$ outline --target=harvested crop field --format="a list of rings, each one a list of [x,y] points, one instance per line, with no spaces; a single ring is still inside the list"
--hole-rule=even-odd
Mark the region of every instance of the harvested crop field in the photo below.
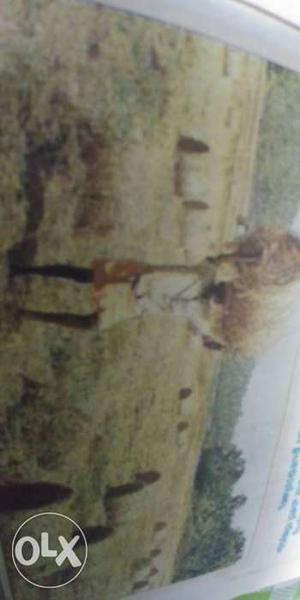
[[[147,314],[118,323],[103,332],[99,327],[85,329],[25,318],[26,311],[86,315],[93,310],[92,286],[66,280],[25,274],[26,267],[57,264],[89,268],[96,259],[141,261],[158,265],[192,265],[217,252],[235,236],[247,214],[258,120],[264,91],[264,65],[258,60],[169,27],[95,7],[45,0],[6,0],[0,10],[1,45],[0,68],[0,191],[1,195],[0,278],[0,379],[1,383],[0,420],[1,484],[40,482],[67,487],[73,493],[49,504],[45,496],[42,510],[57,510],[69,516],[95,535],[89,549],[89,559],[80,579],[63,590],[63,598],[118,598],[136,591],[172,582],[176,555],[186,523],[195,471],[201,449],[213,377],[217,371],[220,357],[202,344],[183,317]],[[28,587],[15,571],[10,559],[11,537],[17,526],[35,511],[32,506],[1,514],[2,541],[15,600],[41,598],[38,588]],[[62,574],[42,568],[35,573],[41,585],[61,580]],[[121,310],[118,304],[128,292],[126,284],[115,292],[116,311]],[[54,599],[55,591],[45,591],[45,598]]]

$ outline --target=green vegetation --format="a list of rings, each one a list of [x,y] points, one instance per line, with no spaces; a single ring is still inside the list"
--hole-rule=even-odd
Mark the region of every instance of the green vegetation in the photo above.
[[[254,364],[252,360],[243,360],[236,357],[226,357],[222,362],[210,389],[212,399],[208,421],[210,425],[206,434],[200,460],[195,474],[193,495],[190,513],[184,537],[177,557],[176,580],[196,576],[233,563],[241,557],[245,540],[242,531],[233,529],[231,524],[234,513],[247,501],[244,495],[233,496],[233,487],[243,473],[245,466],[241,451],[232,444],[233,433],[242,411],[242,401]]]
[[[244,394],[254,366],[254,360],[241,358],[234,356],[228,356],[223,359],[215,381],[210,412],[210,426],[205,437],[204,447],[214,447],[215,444],[220,444],[226,447],[230,443],[239,418],[242,414],[242,403]]]
[[[265,102],[264,110],[260,125],[256,173],[252,194],[250,220],[252,226],[262,225],[282,227],[283,225],[288,226],[296,214],[299,206],[300,172],[299,168],[300,152],[300,115],[299,111],[300,95],[300,82],[298,74],[270,64],[268,72],[268,91]]]
[[[244,461],[240,451],[232,444],[227,452],[220,446],[203,451],[195,476],[195,484],[190,518],[188,522],[186,534],[177,562],[176,580],[185,579],[212,571],[236,562],[242,555],[245,539],[241,530],[231,528],[231,522],[235,511],[246,502],[246,497],[242,495],[232,497],[232,488],[244,471]]]

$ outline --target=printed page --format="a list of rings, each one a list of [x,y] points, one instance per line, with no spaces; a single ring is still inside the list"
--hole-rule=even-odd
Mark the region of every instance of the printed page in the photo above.
[[[45,2],[23,3],[5,0],[0,10],[1,46],[0,74],[1,304],[0,378],[2,390],[0,432],[1,470],[0,493],[1,537],[0,588],[6,600],[55,600],[58,587],[61,600],[138,597],[227,600],[296,578],[300,548],[300,181],[300,76],[274,64],[185,29],[91,3]]]

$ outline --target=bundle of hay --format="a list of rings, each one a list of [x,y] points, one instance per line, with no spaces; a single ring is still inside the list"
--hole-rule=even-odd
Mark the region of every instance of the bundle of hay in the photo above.
[[[223,286],[222,298],[212,295],[210,302],[210,325],[212,337],[234,352],[250,355],[256,355],[271,347],[277,341],[300,328],[300,240],[290,233],[277,232],[265,230],[258,230],[252,234],[236,243],[231,252],[216,258],[216,289],[220,290],[221,281]]]

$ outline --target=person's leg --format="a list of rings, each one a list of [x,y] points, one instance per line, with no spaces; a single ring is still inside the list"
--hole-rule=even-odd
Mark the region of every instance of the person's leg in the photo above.
[[[57,264],[51,264],[53,265],[31,266],[25,266],[11,265],[11,276],[28,275],[39,276],[53,278],[60,278],[72,280],[79,283],[87,283],[89,284],[93,282],[93,269],[69,265]]]
[[[178,265],[155,265],[140,263],[132,261],[116,261],[104,259],[95,261],[92,268],[81,267],[65,264],[61,264],[33,265],[29,266],[23,265],[11,265],[10,270],[12,277],[26,275],[41,276],[47,278],[60,278],[69,279],[81,283],[94,283],[95,286],[100,288],[107,284],[120,283],[128,283],[134,286],[143,274],[157,273],[174,274],[198,274],[199,270],[199,265],[192,266]]]

